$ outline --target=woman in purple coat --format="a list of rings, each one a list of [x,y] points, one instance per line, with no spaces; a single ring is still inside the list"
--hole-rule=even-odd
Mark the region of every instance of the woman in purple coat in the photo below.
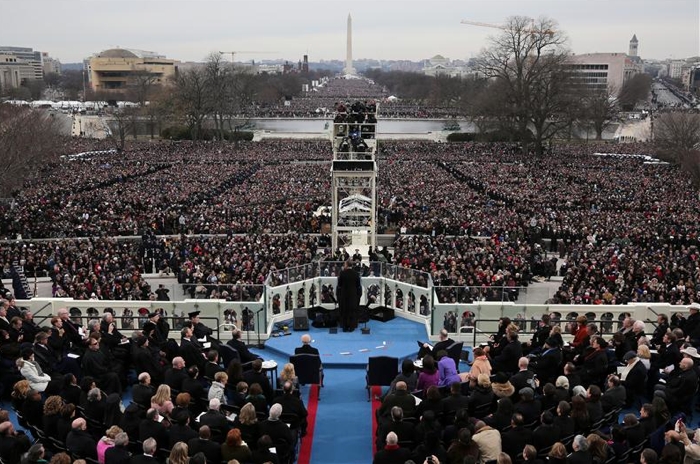
[[[438,358],[439,386],[448,386],[455,382],[461,383],[461,379],[458,374],[454,360],[448,356],[446,351],[440,351],[438,354]]]

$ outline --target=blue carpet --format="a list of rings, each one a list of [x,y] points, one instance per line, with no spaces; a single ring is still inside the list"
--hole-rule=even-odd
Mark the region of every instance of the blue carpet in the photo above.
[[[312,345],[318,349],[325,367],[365,367],[370,356],[394,356],[400,359],[416,355],[418,350],[417,340],[428,341],[428,336],[424,324],[398,317],[386,323],[372,320],[368,324],[370,335],[363,335],[359,328],[352,332],[346,333],[340,330],[335,334],[329,333],[329,329],[318,329],[311,326],[309,331],[294,331],[290,336],[272,337],[266,342],[264,352],[285,359],[294,354],[294,349],[301,345],[300,337],[307,332],[312,338]]]
[[[372,462],[372,420],[371,403],[367,401],[367,393],[365,388],[365,375],[363,370],[352,368],[333,368],[326,370],[325,387],[321,389],[321,395],[317,414],[316,427],[311,456],[311,464],[324,464],[332,462],[336,464],[367,463]]]

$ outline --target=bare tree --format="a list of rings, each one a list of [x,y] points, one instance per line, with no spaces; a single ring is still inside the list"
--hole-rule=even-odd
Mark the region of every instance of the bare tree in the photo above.
[[[33,170],[52,159],[56,156],[60,138],[56,122],[50,114],[42,110],[33,110],[0,103],[0,180],[0,197],[6,197],[21,186],[26,176]]]
[[[618,95],[619,103],[623,110],[628,111],[632,111],[638,102],[645,100],[649,97],[651,88],[651,77],[647,74],[636,74],[627,80],[623,85]]]
[[[696,187],[700,188],[700,114],[680,111],[676,111],[662,114],[655,118],[653,128],[654,143],[664,157],[669,160],[678,164],[682,170],[690,175]]]
[[[687,112],[675,111],[673,112],[663,113],[656,117],[654,121],[654,139],[657,146],[663,151],[672,155],[675,153],[689,151],[696,149],[700,149],[700,114]]]
[[[609,91],[606,89],[593,89],[584,87],[580,89],[581,93],[580,97],[581,109],[581,121],[586,130],[593,129],[596,134],[596,140],[602,140],[602,135],[606,128],[615,122],[619,120],[619,113],[620,109],[616,96],[617,92],[613,89]]]
[[[478,70],[488,78],[501,81],[504,87],[518,131],[517,137],[526,144],[529,132],[528,125],[533,125],[535,134],[535,148],[538,154],[542,153],[543,142],[552,137],[562,126],[559,116],[552,112],[559,110],[563,105],[559,98],[566,95],[566,86],[559,80],[567,76],[562,68],[567,55],[565,35],[557,29],[557,22],[544,16],[535,21],[521,16],[515,16],[508,19],[503,32],[490,39],[490,46],[482,52],[477,61]]]
[[[121,152],[124,149],[127,136],[132,135],[136,140],[137,129],[136,125],[139,112],[137,108],[113,108],[105,119],[106,128],[105,128],[107,139],[111,140],[117,150]]]
[[[174,105],[176,112],[180,114],[191,133],[192,139],[197,140],[203,135],[203,127],[205,119],[211,113],[209,90],[207,84],[206,70],[201,68],[195,67],[176,74],[173,80],[173,93]]]
[[[221,53],[211,53],[207,58],[205,64],[206,85],[208,90],[209,103],[208,103],[215,125],[215,129],[218,134],[220,140],[224,140],[224,119],[230,114],[229,110],[231,105],[233,90],[232,86],[231,65],[225,62]]]
[[[158,86],[158,77],[157,75],[146,70],[140,70],[131,74],[129,82],[129,93],[128,91],[129,100],[133,101],[139,104],[139,106],[144,107],[147,101],[149,101],[151,95],[155,87]]]

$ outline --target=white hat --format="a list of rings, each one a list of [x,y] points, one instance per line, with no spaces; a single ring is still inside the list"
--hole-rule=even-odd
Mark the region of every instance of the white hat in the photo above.
[[[694,358],[700,358],[700,354],[695,347],[691,346],[690,346],[680,351],[682,352],[680,353],[686,354]]]
[[[688,308],[700,311],[700,303],[696,302],[690,304]]]

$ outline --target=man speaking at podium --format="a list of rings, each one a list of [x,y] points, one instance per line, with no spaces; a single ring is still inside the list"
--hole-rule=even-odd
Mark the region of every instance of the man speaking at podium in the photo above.
[[[359,303],[362,292],[360,276],[352,267],[352,260],[346,260],[342,270],[339,275],[336,290],[336,294],[339,307],[340,322],[344,332],[352,332],[357,328],[359,315]]]

